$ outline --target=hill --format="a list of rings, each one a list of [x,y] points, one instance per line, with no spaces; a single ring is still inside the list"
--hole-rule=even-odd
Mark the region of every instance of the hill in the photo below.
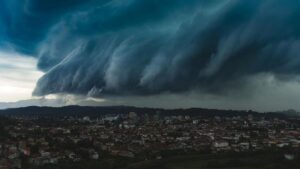
[[[79,116],[77,117],[86,116],[95,117],[107,115],[112,114],[120,114],[132,112],[136,112],[138,114],[155,114],[159,113],[161,116],[178,115],[203,116],[246,116],[250,114],[256,116],[278,116],[283,117],[287,115],[279,113],[261,113],[253,111],[245,111],[229,110],[207,109],[200,108],[180,109],[171,109],[149,108],[142,108],[126,106],[113,106],[95,107],[77,106],[55,107],[42,107],[30,106],[32,107],[17,108],[13,108],[4,110],[0,110],[0,115],[21,116],[53,116],[57,117],[70,116]]]

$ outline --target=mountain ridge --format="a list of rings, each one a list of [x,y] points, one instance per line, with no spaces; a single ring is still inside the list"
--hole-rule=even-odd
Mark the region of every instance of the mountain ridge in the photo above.
[[[68,106],[59,107],[37,106],[32,106],[17,108],[12,108],[0,110],[0,115],[17,116],[54,116],[58,117],[65,116],[87,116],[96,117],[103,116],[111,114],[120,114],[132,112],[136,112],[138,114],[159,114],[163,116],[168,115],[181,115],[202,116],[246,116],[250,115],[259,116],[274,116],[287,117],[291,115],[289,114],[278,112],[268,112],[262,113],[250,110],[228,110],[214,109],[198,108],[174,109],[154,108],[142,107],[126,106],[122,105],[118,106],[88,106],[70,105]]]

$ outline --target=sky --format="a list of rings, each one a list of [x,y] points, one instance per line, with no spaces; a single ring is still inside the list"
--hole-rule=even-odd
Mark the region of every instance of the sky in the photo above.
[[[30,99],[32,91],[35,86],[37,81],[43,74],[43,73],[36,68],[37,60],[33,58],[27,56],[23,56],[16,53],[6,53],[0,52],[0,83],[1,81],[0,90],[0,102],[12,102],[20,100]]]
[[[229,0],[119,0],[1,0],[0,6],[0,102],[18,102],[22,100],[42,99],[49,98],[63,101],[59,105],[70,103],[75,104],[126,105],[173,108],[178,107],[201,107],[227,109],[252,109],[262,111],[284,110],[289,108],[299,110],[300,86],[299,80],[300,68],[300,22],[300,1],[264,0],[253,0],[249,1]]]

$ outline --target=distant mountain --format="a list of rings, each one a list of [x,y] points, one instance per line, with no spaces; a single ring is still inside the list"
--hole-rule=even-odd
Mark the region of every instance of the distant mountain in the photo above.
[[[50,105],[54,107],[58,107],[63,106],[63,104],[58,102],[57,100],[53,99],[30,99],[28,100],[23,100],[15,102],[0,102],[0,109],[4,109],[20,107],[37,106],[50,106]]]
[[[30,106],[32,107],[17,108],[13,108],[4,110],[0,110],[0,115],[7,115],[30,116],[54,116],[58,117],[69,116],[75,116],[82,117],[84,116],[97,117],[109,114],[120,114],[124,113],[135,112],[138,114],[160,114],[161,116],[170,115],[186,115],[195,116],[199,115],[204,116],[247,116],[250,114],[256,116],[279,116],[283,117],[284,115],[277,113],[260,113],[252,111],[242,111],[228,110],[206,109],[199,108],[181,109],[170,109],[148,108],[142,108],[126,106],[107,106],[99,107],[77,106],[53,107],[42,107]]]
[[[34,106],[43,107],[61,107],[70,105],[74,105],[74,104],[82,106],[99,106],[100,103],[96,101],[92,100],[83,99],[81,100],[69,102],[69,101],[62,99],[52,99],[38,98],[40,99],[35,99],[23,100],[15,102],[0,102],[0,110],[12,108],[17,108]]]
[[[300,116],[300,112],[299,112],[295,110],[292,109],[284,111],[279,111],[275,113],[283,114],[288,116],[292,116],[296,117]]]

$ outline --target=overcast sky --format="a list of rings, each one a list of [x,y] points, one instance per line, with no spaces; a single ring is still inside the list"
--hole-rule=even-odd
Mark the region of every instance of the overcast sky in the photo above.
[[[6,102],[44,98],[57,99],[56,105],[89,103],[103,105],[132,105],[154,107],[200,107],[233,109],[278,110],[293,108],[299,110],[300,88],[299,82],[300,68],[300,28],[299,24],[300,10],[300,1],[260,0],[243,1],[239,0],[128,0],[23,0],[1,0],[0,5],[0,102]]]

